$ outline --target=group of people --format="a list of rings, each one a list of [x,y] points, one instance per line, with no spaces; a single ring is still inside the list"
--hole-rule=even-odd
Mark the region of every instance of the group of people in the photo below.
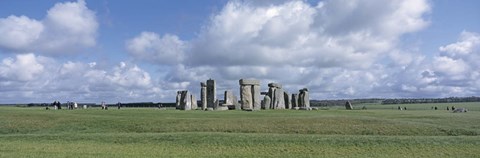
[[[76,102],[72,102],[68,101],[66,104],[67,108],[70,110],[76,109],[78,108],[78,104]],[[55,101],[49,105],[51,106],[56,110],[62,109],[62,107],[60,101]],[[49,110],[50,109],[48,105],[46,106],[46,110]]]
[[[398,106],[398,110],[407,110],[407,108],[406,107],[400,108],[402,107]]]

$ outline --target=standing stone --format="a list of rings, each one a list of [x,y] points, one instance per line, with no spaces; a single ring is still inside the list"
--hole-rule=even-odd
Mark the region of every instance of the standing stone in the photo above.
[[[207,108],[207,87],[205,83],[203,82],[199,83],[201,84],[201,98],[202,110],[206,110]]]
[[[286,92],[284,92],[284,99],[285,105],[285,109],[292,109],[291,100],[291,99],[290,95]]]
[[[242,98],[241,97],[242,109],[244,110],[253,109],[253,97],[251,92],[252,92],[251,88],[253,88],[250,86],[242,86],[241,94]]]
[[[310,108],[310,103],[308,89],[306,88],[304,88],[298,91],[300,92],[299,95],[299,107]]]
[[[226,92],[225,90],[224,97],[224,104],[223,106],[231,107],[228,109],[241,109],[239,105],[238,101],[236,97],[231,90],[227,90]]]
[[[240,88],[240,92],[242,108],[244,110],[257,110],[261,109],[260,89],[260,82],[257,80],[253,80],[241,79],[239,80]]]
[[[275,100],[276,102],[275,97],[276,91],[275,93],[276,88],[274,87],[269,87],[268,95],[271,100],[270,104],[269,105],[269,109],[275,109]]]
[[[191,108],[192,110],[196,110],[198,107],[196,98],[194,94],[191,94]]]
[[[303,102],[305,105],[305,107],[310,108],[310,100],[309,93],[307,88],[304,88],[304,95]]]
[[[304,96],[304,92],[303,94],[302,90],[300,90],[298,96],[298,107],[304,107],[305,106],[303,100]]]
[[[262,109],[269,109],[269,104],[270,106],[271,101],[270,97],[267,95],[265,95],[263,100],[262,103]]]
[[[233,105],[234,96],[231,90],[226,90],[224,93],[224,105]]]
[[[284,90],[282,89],[282,85],[277,83],[270,83],[268,84],[269,88],[268,95],[271,99],[272,101],[270,105],[270,108],[273,109],[285,109],[285,105]]]
[[[214,108],[216,99],[216,85],[215,80],[210,79],[208,80],[207,81],[207,87],[206,85],[207,91],[207,107],[211,107]]]
[[[276,96],[276,109],[285,109],[285,106],[284,93],[283,89],[279,88],[276,91],[275,98]]]
[[[190,99],[192,99],[190,94],[189,91],[181,91],[181,96],[180,109],[183,110],[191,110],[191,106],[192,100]]]
[[[213,107],[216,111],[220,106],[220,104],[218,99],[216,99],[214,103],[214,107]]]
[[[260,86],[258,83],[257,85],[253,85],[252,93],[253,95],[253,106],[254,110],[260,110],[261,108],[261,100],[260,96],[261,98],[260,91]]]
[[[348,100],[345,104],[346,109],[348,110],[352,110],[353,109],[352,105]]]
[[[180,109],[181,95],[181,91],[177,91],[176,102],[176,109]]]
[[[291,104],[292,102],[292,108],[299,107],[298,98],[298,94],[292,94],[292,99]]]

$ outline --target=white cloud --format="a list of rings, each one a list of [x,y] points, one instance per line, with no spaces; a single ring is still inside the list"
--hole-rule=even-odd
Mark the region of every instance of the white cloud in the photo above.
[[[136,65],[130,63],[120,62],[117,66],[111,67],[99,68],[96,64],[80,62],[69,61],[62,63],[52,58],[33,55],[35,54],[22,54],[12,58],[5,58],[0,64],[0,84],[2,87],[0,90],[0,99],[3,102],[26,102],[30,101],[35,102],[48,102],[58,99],[62,101],[66,101],[70,100],[88,102],[98,102],[102,101],[115,102],[120,101],[124,102],[143,101],[157,101],[167,96],[157,83],[152,82],[150,74]]]
[[[0,47],[11,50],[22,50],[27,47],[31,46],[34,42],[38,40],[40,36],[44,29],[44,27],[42,23],[33,19],[31,19],[25,16],[19,16],[21,17],[13,16],[8,17],[0,20],[0,34],[2,35],[0,38]]]
[[[160,38],[156,33],[150,32],[142,32],[140,35],[126,42],[126,47],[129,52],[135,57],[139,59],[159,64],[163,64],[168,65],[177,63],[183,61],[184,51],[187,47],[185,43],[176,36],[167,34]]]
[[[96,43],[96,36],[98,27],[98,23],[94,12],[88,9],[84,0],[80,0],[76,2],[72,2],[58,3],[48,10],[46,17],[44,19],[40,20],[31,19],[25,16],[19,16],[11,15],[6,18],[0,18],[0,34],[5,35],[0,37],[0,49],[4,49],[11,52],[21,53],[34,51],[44,53],[70,53],[75,52],[84,48],[93,47]]]
[[[9,58],[3,59],[2,63],[0,65],[0,77],[5,79],[7,80],[11,80],[28,81],[33,80],[44,71],[44,67],[40,62],[38,58],[33,54],[25,54],[21,55],[17,55],[15,59]]]
[[[245,1],[232,1],[227,3],[222,10],[212,15],[207,23],[202,28],[195,39],[188,41],[175,42],[167,46],[160,41],[165,38],[153,33],[142,33],[136,37],[127,41],[126,47],[134,57],[148,61],[154,60],[161,65],[169,64],[171,68],[169,73],[164,76],[165,81],[179,88],[191,89],[195,92],[198,88],[198,82],[211,78],[216,79],[219,86],[218,90],[231,89],[238,86],[238,78],[254,78],[261,79],[264,84],[268,82],[278,82],[284,84],[287,90],[294,92],[303,87],[311,87],[313,97],[325,98],[354,97],[372,97],[389,95],[386,90],[381,89],[382,84],[392,84],[389,92],[396,88],[401,89],[401,85],[394,81],[388,81],[397,75],[389,70],[403,71],[416,60],[413,53],[406,53],[396,47],[400,37],[408,33],[416,32],[428,26],[429,22],[424,16],[430,12],[430,5],[426,0],[390,1],[334,1],[326,0],[314,5],[309,4],[303,1],[281,1],[268,4]],[[390,56],[396,63],[391,67],[382,66],[385,56]],[[158,58],[159,54],[165,56],[172,54],[183,54],[182,60],[171,56],[169,61],[161,61],[165,58]],[[180,43],[189,47],[174,47],[179,49],[170,49]],[[168,53],[162,49],[171,50],[176,53]],[[378,90],[378,94],[371,92]]]

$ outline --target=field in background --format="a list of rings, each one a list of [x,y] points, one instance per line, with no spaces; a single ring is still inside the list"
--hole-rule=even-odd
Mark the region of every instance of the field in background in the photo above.
[[[310,111],[273,110],[249,112],[241,111],[185,111],[132,108],[119,110],[112,108],[106,111],[98,109],[76,110],[46,110],[39,108],[0,107],[0,157],[480,157],[480,103],[451,103],[449,104],[412,104],[390,105],[365,104],[368,110],[356,110],[348,111],[340,107],[330,107],[326,110]],[[458,108],[465,107],[472,111],[465,113],[452,113],[443,109],[453,105]],[[397,106],[408,107],[406,111],[395,110]],[[360,109],[365,105],[354,105],[356,109]],[[440,110],[431,110],[431,106],[437,106]]]

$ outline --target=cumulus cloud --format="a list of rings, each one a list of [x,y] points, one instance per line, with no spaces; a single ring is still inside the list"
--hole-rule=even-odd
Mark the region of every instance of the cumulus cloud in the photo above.
[[[41,59],[37,59],[33,54],[25,54],[21,55],[17,55],[15,59],[11,58],[9,58],[3,59],[1,64],[0,65],[0,77],[1,77],[6,80],[10,80],[29,81],[34,79],[44,71],[44,67],[40,62]]]
[[[28,17],[11,15],[6,18],[0,18],[0,41],[0,48],[10,52],[22,53],[36,51],[34,52],[51,53],[65,53],[74,52],[84,48],[93,47],[96,43],[96,36],[98,27],[98,23],[94,12],[88,9],[84,0],[80,0],[76,2],[72,2],[58,3],[48,10],[46,17],[40,20],[32,19]]]
[[[62,101],[70,100],[88,102],[96,101],[98,102],[102,101],[115,102],[120,101],[124,102],[141,101],[157,101],[165,97],[158,83],[152,81],[150,74],[136,65],[131,63],[121,62],[117,65],[112,67],[98,67],[95,62],[88,63],[69,61],[62,63],[52,58],[30,54],[21,54],[11,58],[3,59],[0,65],[0,85],[3,87],[0,90],[0,99],[4,102],[17,102],[20,100],[23,102],[29,101],[38,102],[48,102],[58,99]]]
[[[181,41],[177,36],[173,35],[167,34],[162,37],[155,33],[151,32],[142,32],[141,34],[134,38],[126,42],[126,47],[129,52],[135,57],[139,59],[148,61],[153,63],[160,64],[169,65],[177,63],[182,62],[184,57],[183,57],[186,46],[185,42]]]
[[[226,4],[221,11],[213,14],[194,39],[187,41],[174,42],[167,46],[159,42],[152,47],[153,41],[160,41],[166,37],[160,37],[154,33],[142,33],[136,37],[127,41],[126,48],[134,57],[148,61],[154,60],[161,65],[170,64],[172,69],[165,77],[165,81],[186,89],[198,90],[198,82],[211,78],[219,80],[219,90],[230,89],[238,86],[238,78],[254,78],[261,79],[263,84],[270,82],[279,82],[284,84],[287,90],[294,92],[303,87],[312,87],[312,96],[317,98],[346,97],[372,97],[376,95],[385,96],[385,89],[378,93],[370,93],[375,90],[381,89],[382,84],[391,84],[391,89],[398,87],[396,82],[387,81],[393,73],[387,73],[392,69],[403,70],[415,61],[413,54],[398,50],[397,45],[401,36],[421,30],[428,26],[429,22],[425,17],[430,11],[430,5],[427,0],[387,1],[334,1],[326,0],[313,5],[302,1],[280,1],[267,4],[248,1],[231,1]],[[399,60],[392,60],[394,67],[388,67],[378,63],[388,56]],[[163,61],[170,54],[181,54],[183,60],[170,56],[170,61]],[[178,47],[179,43],[189,47]],[[171,49],[172,45],[181,49]],[[403,88],[413,90],[407,85]],[[174,36],[168,34],[164,36]]]

